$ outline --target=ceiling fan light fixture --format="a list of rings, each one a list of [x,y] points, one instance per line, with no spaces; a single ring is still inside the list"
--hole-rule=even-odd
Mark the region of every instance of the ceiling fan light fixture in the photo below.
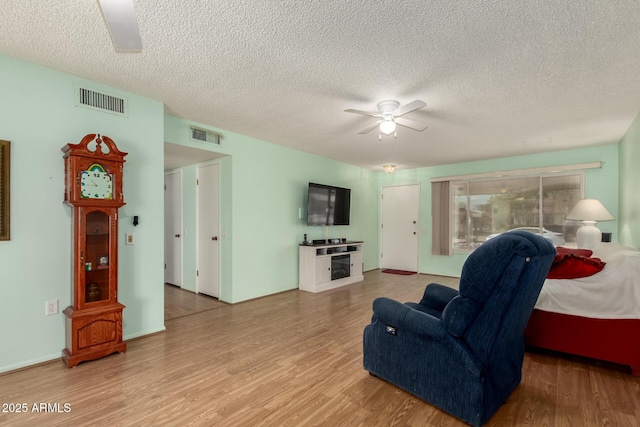
[[[385,119],[380,125],[380,132],[386,135],[389,135],[396,131],[396,124],[390,117],[389,119],[385,118]]]

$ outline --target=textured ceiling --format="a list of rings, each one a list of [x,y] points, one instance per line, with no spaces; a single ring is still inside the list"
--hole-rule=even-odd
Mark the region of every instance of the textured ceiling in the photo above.
[[[637,0],[595,1],[476,1],[297,0],[189,1],[134,0],[144,48],[141,54],[115,53],[96,0],[3,0],[0,4],[0,53],[19,58],[164,102],[168,114],[379,171],[383,164],[392,163],[407,168],[619,142],[640,108],[640,7]],[[380,136],[375,130],[365,135],[357,134],[375,119],[343,112],[348,108],[375,111],[377,103],[390,98],[403,104],[422,98],[428,106],[405,116],[429,124],[423,133],[399,127],[396,138]]]

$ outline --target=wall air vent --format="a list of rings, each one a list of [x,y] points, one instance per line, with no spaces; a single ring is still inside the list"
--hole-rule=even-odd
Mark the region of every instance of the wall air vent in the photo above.
[[[109,94],[78,86],[77,85],[75,93],[76,106],[80,106],[114,114],[121,116],[128,116],[128,105],[126,98],[117,97]]]
[[[204,142],[207,142],[219,145],[221,145],[222,135],[215,132],[195,127],[190,127],[190,134],[192,139]]]

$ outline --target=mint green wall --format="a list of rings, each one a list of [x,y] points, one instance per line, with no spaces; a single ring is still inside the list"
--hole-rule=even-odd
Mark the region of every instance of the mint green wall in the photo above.
[[[65,345],[65,316],[60,312],[71,303],[71,209],[63,204],[64,179],[61,147],[70,142],[77,143],[88,133],[104,134],[114,139],[120,149],[128,153],[124,170],[124,194],[127,205],[120,209],[119,299],[126,307],[124,311],[124,339],[164,330],[162,281],[163,245],[162,237],[163,211],[163,105],[159,102],[120,91],[62,73],[0,55],[0,139],[11,140],[11,241],[0,241],[0,325],[0,373],[47,360],[59,358]],[[129,116],[124,118],[75,106],[73,94],[76,82],[128,98]],[[59,299],[60,314],[45,317],[45,300]],[[125,246],[123,235],[135,232],[136,245]],[[134,228],[130,222],[133,215],[140,216],[140,225]]]
[[[640,182],[640,150],[640,115],[639,113],[620,143],[620,192],[619,217],[620,243],[624,244],[628,246],[640,249],[640,191],[638,191],[638,185]]]
[[[366,269],[377,268],[377,210],[371,206],[377,206],[375,172],[219,129],[211,129],[224,135],[222,145],[213,149],[210,144],[193,142],[189,137],[189,126],[199,124],[165,115],[165,140],[171,143],[216,151],[227,156],[219,159],[221,166],[221,230],[227,234],[221,241],[221,299],[230,302],[237,302],[296,288],[298,284],[298,246],[306,232],[309,239],[325,238],[324,227],[306,227],[306,195],[308,182],[312,181],[352,188],[351,226],[345,227],[329,227],[329,236],[346,238],[365,241],[364,263]],[[196,202],[185,200],[185,213]],[[187,167],[182,170],[191,177],[193,167]],[[185,221],[185,228],[190,220],[196,221],[194,216]],[[185,265],[195,268],[186,258]],[[192,277],[192,273],[184,272],[184,277]]]
[[[421,231],[419,235],[419,269],[422,273],[452,276],[459,276],[463,264],[468,255],[457,253],[451,256],[435,256],[431,254],[431,178],[507,170],[553,166],[601,161],[603,165],[601,169],[591,169],[586,172],[586,197],[600,199],[614,217],[618,219],[618,146],[614,144],[587,148],[505,158],[454,164],[449,165],[396,171],[392,174],[379,173],[378,177],[379,187],[421,183],[421,197],[419,227]],[[599,222],[598,227],[603,231],[613,233],[612,239],[617,242],[617,221]]]

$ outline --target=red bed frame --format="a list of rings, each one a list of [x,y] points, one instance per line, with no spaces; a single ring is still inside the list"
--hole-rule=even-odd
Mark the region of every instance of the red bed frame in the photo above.
[[[576,316],[550,312],[534,309],[525,332],[525,343],[529,346],[542,348],[630,366],[632,375],[640,377],[640,319],[601,319]]]

